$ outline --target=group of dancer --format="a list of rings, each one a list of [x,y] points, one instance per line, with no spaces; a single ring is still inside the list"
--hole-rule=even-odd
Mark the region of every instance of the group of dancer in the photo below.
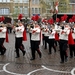
[[[75,24],[73,23],[69,24],[71,23],[62,22],[60,23],[56,22],[52,24],[51,25],[45,22],[42,22],[40,26],[39,26],[37,22],[33,23],[35,22],[31,23],[31,26],[29,28],[30,40],[32,55],[32,59],[30,60],[35,60],[35,52],[37,51],[40,57],[42,57],[42,55],[39,48],[40,42],[41,41],[39,35],[40,37],[40,31],[42,33],[43,39],[42,37],[42,42],[44,46],[45,49],[47,49],[47,47],[49,47],[48,50],[49,48],[49,53],[47,54],[52,54],[53,50],[52,52],[52,47],[53,47],[55,54],[57,50],[56,51],[56,46],[60,45],[59,46],[60,56],[61,60],[60,63],[62,63],[67,62],[68,58],[69,55],[71,59],[72,58],[75,56]],[[68,46],[69,48],[69,53],[68,52]],[[47,45],[48,43],[48,46]],[[70,53],[70,56],[69,54]]]
[[[49,53],[47,54],[52,54],[52,47],[53,47],[55,54],[57,50],[56,49],[56,45],[57,47],[59,43],[59,47],[61,62],[59,63],[62,63],[67,62],[68,58],[68,46],[69,48],[70,58],[73,58],[75,55],[75,25],[74,23],[72,24],[73,23],[69,24],[71,23],[62,22],[58,23],[56,22],[52,24],[51,25],[45,22],[41,22],[40,26],[36,21],[33,21],[33,23],[32,21],[28,27],[29,32],[30,36],[30,42],[31,50],[31,54],[32,56],[30,60],[35,60],[36,57],[35,54],[37,50],[37,54],[38,52],[40,59],[42,56],[42,54],[40,50],[39,46],[42,41],[43,44],[45,49],[48,49],[46,48],[49,47],[48,50],[49,48]],[[21,50],[23,54],[23,56],[24,56],[26,52],[24,48],[23,41],[25,32],[24,34],[24,32],[25,28],[23,24],[21,23],[23,22],[18,22],[13,28],[15,31],[15,44],[16,58],[19,58],[20,57],[19,50]],[[1,23],[0,26],[0,54],[3,55],[5,54],[6,50],[6,49],[3,44],[5,39],[6,39],[6,34],[7,36],[6,31],[7,33],[7,28],[5,24]],[[48,46],[46,45],[48,44]]]

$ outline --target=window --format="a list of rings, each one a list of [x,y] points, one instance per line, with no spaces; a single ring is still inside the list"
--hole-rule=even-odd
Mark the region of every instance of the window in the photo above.
[[[39,4],[39,0],[32,0],[32,4]]]
[[[75,12],[75,4],[74,6],[74,14]]]
[[[10,0],[0,0],[0,2],[10,2]]]
[[[10,0],[7,0],[7,2],[10,2]]]
[[[35,14],[39,14],[40,12],[40,8],[35,8]]]
[[[24,7],[24,12],[23,10],[24,14],[28,14],[28,7]]]
[[[3,2],[8,2],[5,0],[3,0]]]
[[[20,3],[28,3],[30,1],[28,0],[19,0]]]
[[[15,3],[18,3],[18,0],[14,0]]]
[[[32,0],[32,4],[35,4],[35,0]]]
[[[32,8],[32,14],[40,14],[40,8]]]
[[[39,0],[35,0],[35,4],[39,4]]]
[[[35,12],[37,15],[38,11],[38,8],[35,8]]]
[[[18,6],[15,6],[14,12],[15,14],[19,13]]]
[[[23,3],[23,0],[19,0],[20,3]]]
[[[30,1],[28,0],[22,0],[25,2],[23,3],[28,3]]]
[[[72,13],[72,5],[70,5],[69,10],[70,13]]]
[[[20,6],[20,13],[23,13],[23,8],[24,7]]]
[[[3,1],[1,0],[0,0],[1,3]]]
[[[40,15],[41,11],[41,10],[40,7],[38,12]],[[49,10],[49,12],[50,12],[50,11]]]
[[[33,7],[32,9],[32,14],[36,13],[35,12],[35,9]]]
[[[9,8],[0,8],[0,14],[4,15],[8,15],[10,12]]]
[[[4,14],[9,14],[9,9],[4,9]]]

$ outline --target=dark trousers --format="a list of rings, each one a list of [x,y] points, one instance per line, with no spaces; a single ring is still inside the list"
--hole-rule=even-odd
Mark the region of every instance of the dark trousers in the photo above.
[[[31,34],[33,33],[29,33],[30,41],[30,48],[31,46]]]
[[[56,47],[57,45],[57,41],[56,39],[54,43],[55,45]]]
[[[45,38],[44,34],[42,34],[43,38],[43,46],[45,43]]]
[[[56,49],[54,45],[55,41],[54,39],[50,39],[48,40],[49,42],[49,51],[50,55],[52,51],[51,50],[52,47],[56,53]]]
[[[22,43],[22,39],[23,41],[22,37],[18,38],[15,38],[15,47],[17,56],[19,56],[19,48],[23,53],[24,51],[24,45]]]
[[[73,57],[73,54],[75,57],[75,45],[69,45],[70,55],[70,57]]]
[[[12,27],[7,27],[8,33],[12,33]]]
[[[0,38],[0,50],[1,54],[4,54],[6,50],[6,49],[3,44],[5,39],[6,38]]]
[[[67,46],[68,48],[67,43],[67,41],[65,40],[60,40],[59,43],[60,51],[60,55],[61,61],[65,62],[63,61],[66,60],[68,56],[67,51]]]
[[[45,44],[45,49],[47,49],[48,37],[49,36],[44,36]]]
[[[39,45],[40,41],[35,41],[31,40],[31,50],[32,58],[35,59],[35,53],[37,50],[37,52],[40,56],[40,52],[41,53],[39,49]]]

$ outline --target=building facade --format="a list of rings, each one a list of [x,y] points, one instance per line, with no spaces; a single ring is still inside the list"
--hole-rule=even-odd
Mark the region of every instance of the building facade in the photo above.
[[[13,17],[14,18],[18,18],[19,13],[20,14],[23,14],[24,17],[31,17],[33,15],[37,14],[42,16],[46,16],[49,15],[47,16],[52,15],[50,13],[50,9],[54,8],[52,7],[54,2],[57,0],[43,0],[41,1],[45,1],[47,4],[48,6],[45,11],[45,4],[42,4],[43,5],[42,7],[40,2],[41,0],[0,0],[0,16],[4,15],[5,16]],[[75,0],[58,0],[59,1],[59,5],[58,8],[59,12],[57,13],[75,13]]]
[[[35,14],[39,14],[40,15],[41,14],[40,10],[41,12],[40,1],[41,0],[0,0],[0,16],[4,15],[5,16],[9,16],[15,18],[17,18],[19,14],[23,14],[23,16],[28,17],[30,17]]]

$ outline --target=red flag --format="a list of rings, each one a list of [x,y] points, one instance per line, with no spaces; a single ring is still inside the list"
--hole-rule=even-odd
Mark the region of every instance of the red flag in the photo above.
[[[73,36],[72,38],[72,33],[71,30],[68,36],[68,44],[73,45],[75,44],[74,41]]]
[[[26,30],[24,28],[23,37],[23,41],[27,41],[27,39]]]
[[[2,17],[0,17],[0,23],[2,21]]]
[[[55,34],[55,40],[58,41],[59,41],[59,37],[57,31]]]
[[[1,21],[4,21],[5,19],[5,17],[3,15],[1,18]]]
[[[6,42],[8,43],[9,42],[8,37],[8,31],[6,31]]]

